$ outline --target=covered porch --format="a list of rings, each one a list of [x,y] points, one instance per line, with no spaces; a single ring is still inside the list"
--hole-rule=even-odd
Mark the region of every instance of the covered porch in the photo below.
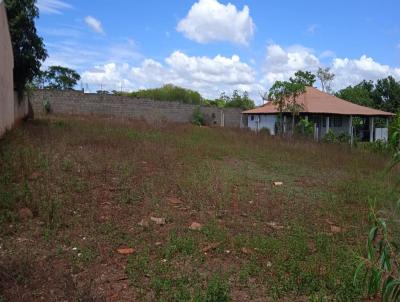
[[[303,116],[314,123],[314,138],[318,141],[323,139],[327,133],[331,132],[337,135],[348,135],[351,141],[372,142],[378,141],[387,142],[388,140],[389,117],[385,116],[374,116],[352,115],[309,114],[308,114]]]

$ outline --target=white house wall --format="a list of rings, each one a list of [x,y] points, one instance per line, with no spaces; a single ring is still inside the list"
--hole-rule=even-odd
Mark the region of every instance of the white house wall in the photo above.
[[[271,135],[275,135],[275,125],[277,120],[277,116],[275,115],[249,115],[247,116],[248,120],[248,127],[252,130],[256,131],[261,129],[266,128],[268,129]],[[252,119],[253,116],[253,121]]]

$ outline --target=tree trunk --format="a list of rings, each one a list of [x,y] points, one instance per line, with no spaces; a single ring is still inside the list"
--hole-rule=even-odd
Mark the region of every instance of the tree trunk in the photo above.
[[[283,117],[283,113],[281,112],[279,113],[280,127],[280,134],[282,137],[284,130]]]

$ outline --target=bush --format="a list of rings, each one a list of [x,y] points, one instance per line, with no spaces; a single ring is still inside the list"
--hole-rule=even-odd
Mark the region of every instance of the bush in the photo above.
[[[351,138],[349,134],[343,132],[338,134],[335,134],[330,128],[329,130],[325,135],[323,138],[323,142],[330,143],[349,143]]]
[[[45,113],[49,114],[51,111],[51,106],[49,100],[44,100],[43,103],[43,108]]]
[[[271,129],[267,128],[264,127],[260,129],[259,132],[259,133],[263,135],[267,135],[269,136],[271,135],[270,130]]]
[[[326,143],[332,143],[336,142],[336,136],[334,132],[330,129],[329,129],[323,138],[322,141]]]
[[[347,133],[343,133],[345,132],[338,134],[336,137],[337,141],[341,143],[349,143],[351,139],[351,136]]]
[[[198,105],[203,104],[204,101],[202,97],[198,92],[173,85],[169,84],[159,88],[141,90],[134,92],[128,94],[128,96],[139,98],[146,98],[161,101],[173,101],[190,104],[196,104]]]
[[[192,121],[192,123],[196,125],[201,126],[205,124],[203,115],[201,111],[200,107],[197,107],[194,111]]]
[[[314,123],[306,119],[302,118],[301,118],[299,122],[297,124],[295,128],[295,133],[298,135],[308,137],[312,137],[314,134]]]

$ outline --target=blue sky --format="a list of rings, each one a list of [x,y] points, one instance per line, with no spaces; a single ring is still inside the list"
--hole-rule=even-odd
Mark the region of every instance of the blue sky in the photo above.
[[[248,90],[255,98],[270,87],[275,80],[288,78],[298,69],[315,71],[319,66],[331,67],[336,76],[332,88],[339,89],[364,79],[374,80],[391,74],[400,80],[400,3],[394,0],[372,1],[349,0],[345,1],[281,1],[239,0],[230,2],[221,0],[139,1],[117,0],[78,1],[74,0],[38,0],[37,4],[41,14],[36,27],[46,43],[49,55],[46,65],[58,64],[71,67],[79,71],[82,76],[82,86],[93,91],[102,88],[110,90],[116,89],[129,90],[159,86],[170,83],[198,90],[206,97],[217,97],[221,91]]]

